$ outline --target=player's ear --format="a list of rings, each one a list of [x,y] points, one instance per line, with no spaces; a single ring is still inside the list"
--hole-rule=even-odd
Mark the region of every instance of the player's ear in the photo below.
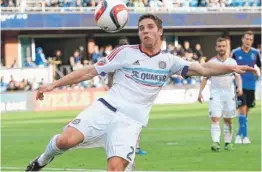
[[[159,30],[160,36],[163,36],[163,28],[160,28]]]

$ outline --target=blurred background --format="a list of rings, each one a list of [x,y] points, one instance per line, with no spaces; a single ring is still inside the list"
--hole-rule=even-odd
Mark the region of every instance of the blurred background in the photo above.
[[[148,12],[157,14],[163,20],[164,34],[162,49],[189,61],[196,61],[203,64],[210,58],[216,55],[215,46],[216,40],[220,35],[228,39],[228,56],[233,48],[241,47],[241,35],[248,30],[255,32],[255,37],[253,47],[261,51],[261,0],[123,0],[130,10],[129,23],[122,31],[112,34],[104,32],[94,24],[94,9],[99,0],[1,0],[1,112],[18,111],[43,111],[83,109],[106,92],[104,83],[108,83],[107,77],[95,77],[94,79],[77,84],[59,88],[54,92],[47,94],[43,102],[35,101],[35,92],[43,83],[49,83],[62,77],[69,73],[86,65],[95,63],[98,59],[108,55],[117,45],[118,38],[123,36],[129,39],[130,44],[139,44],[139,39],[137,35],[137,22],[140,15]],[[201,78],[196,77],[185,79],[177,75],[173,75],[169,79],[164,88],[156,99],[155,104],[190,104],[197,101],[198,89]],[[260,99],[260,89],[257,89],[256,99]],[[205,91],[204,98],[208,100],[208,91]],[[9,139],[10,134],[6,129],[5,133]],[[7,122],[6,127],[12,124]],[[45,137],[46,142],[50,137]],[[10,142],[5,142],[6,147]],[[260,82],[260,76],[256,81]],[[8,164],[6,159],[4,165]]]

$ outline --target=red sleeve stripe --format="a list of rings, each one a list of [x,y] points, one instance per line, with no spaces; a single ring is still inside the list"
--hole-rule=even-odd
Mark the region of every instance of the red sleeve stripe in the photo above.
[[[119,52],[123,49],[127,47],[134,48],[134,49],[138,49],[138,47],[136,44],[135,46],[133,45],[131,46],[124,46],[114,49],[111,54],[107,57],[109,61],[109,62],[113,60],[114,58],[118,53]]]
[[[108,57],[108,60],[111,61],[113,60],[118,53],[119,52],[126,47],[124,46],[119,48],[118,48],[114,50],[113,51]]]

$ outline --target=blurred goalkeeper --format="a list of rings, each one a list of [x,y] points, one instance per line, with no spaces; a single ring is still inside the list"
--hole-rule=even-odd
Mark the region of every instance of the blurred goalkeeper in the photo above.
[[[179,57],[161,51],[161,38],[163,34],[162,20],[153,14],[145,14],[139,17],[138,26],[138,33],[141,43],[140,45],[127,45],[119,47],[113,50],[111,54],[93,65],[85,66],[50,84],[44,85],[38,90],[36,100],[44,100],[44,93],[52,91],[57,87],[75,84],[85,80],[89,80],[98,75],[105,76],[107,73],[115,71],[113,85],[105,95],[77,115],[68,125],[61,134],[57,134],[51,139],[43,153],[38,157],[29,163],[25,171],[38,171],[44,167],[53,160],[55,156],[60,155],[72,148],[85,148],[104,147],[107,157],[107,171],[123,171],[132,169],[135,157],[135,150],[140,133],[143,127],[146,127],[149,119],[149,115],[154,101],[162,87],[170,76],[174,74],[182,75],[183,77],[192,76],[206,76],[221,75],[234,72],[243,73],[247,71],[256,72],[254,69],[248,66],[240,66],[210,63],[204,64],[200,64],[196,62],[188,62]],[[86,156],[86,160],[93,157]]]
[[[202,93],[209,78],[211,83],[210,88],[209,114],[209,116],[211,119],[211,135],[213,143],[211,147],[211,150],[216,152],[220,151],[220,136],[221,134],[220,123],[221,116],[224,120],[224,143],[225,141],[224,150],[233,150],[233,145],[231,144],[233,132],[232,122],[232,118],[236,116],[236,111],[235,88],[234,79],[236,79],[236,83],[238,87],[237,92],[238,96],[242,96],[242,87],[241,78],[239,74],[235,73],[231,73],[223,75],[208,77],[204,77],[200,85],[198,101],[202,103],[203,98]],[[218,38],[216,42],[216,46],[217,56],[212,58],[208,63],[212,62],[212,63],[233,65],[237,65],[235,60],[227,56],[226,51],[227,53],[227,43],[226,39],[222,38]]]
[[[239,123],[239,128],[235,141],[236,144],[250,144],[251,142],[248,136],[248,129],[247,120],[249,109],[255,107],[255,93],[257,76],[256,76],[251,72],[246,72],[248,73],[241,74],[241,76],[243,83],[243,95],[239,96],[238,97]],[[251,31],[246,31],[242,37],[242,47],[236,48],[236,49],[232,51],[232,58],[236,60],[238,65],[247,65],[251,67],[255,68],[255,64],[261,71],[261,61],[260,52],[254,48],[252,46],[254,39],[254,33]]]

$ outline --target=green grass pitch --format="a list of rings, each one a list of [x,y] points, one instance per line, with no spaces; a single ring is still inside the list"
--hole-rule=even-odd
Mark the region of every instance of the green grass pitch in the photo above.
[[[258,101],[256,108],[252,109],[248,121],[249,135],[253,144],[247,145],[235,145],[236,150],[230,152],[223,150],[220,152],[210,152],[211,141],[210,130],[210,120],[208,116],[207,104],[173,105],[155,105],[151,111],[149,125],[142,132],[140,146],[149,153],[145,156],[136,156],[136,170],[142,170],[189,171],[257,171],[261,171],[261,115],[260,113],[261,105]],[[74,117],[80,111],[58,111],[56,112],[26,112],[6,113],[2,114],[1,137],[2,148],[1,153],[2,170],[6,171],[14,169],[23,170],[31,160],[40,154],[45,148],[51,137],[61,131],[65,123]],[[56,158],[47,168],[78,169],[106,169],[106,157],[103,149],[80,149],[68,152]],[[234,133],[236,133],[237,127],[237,117],[234,120]],[[221,138],[223,146],[223,133]]]

